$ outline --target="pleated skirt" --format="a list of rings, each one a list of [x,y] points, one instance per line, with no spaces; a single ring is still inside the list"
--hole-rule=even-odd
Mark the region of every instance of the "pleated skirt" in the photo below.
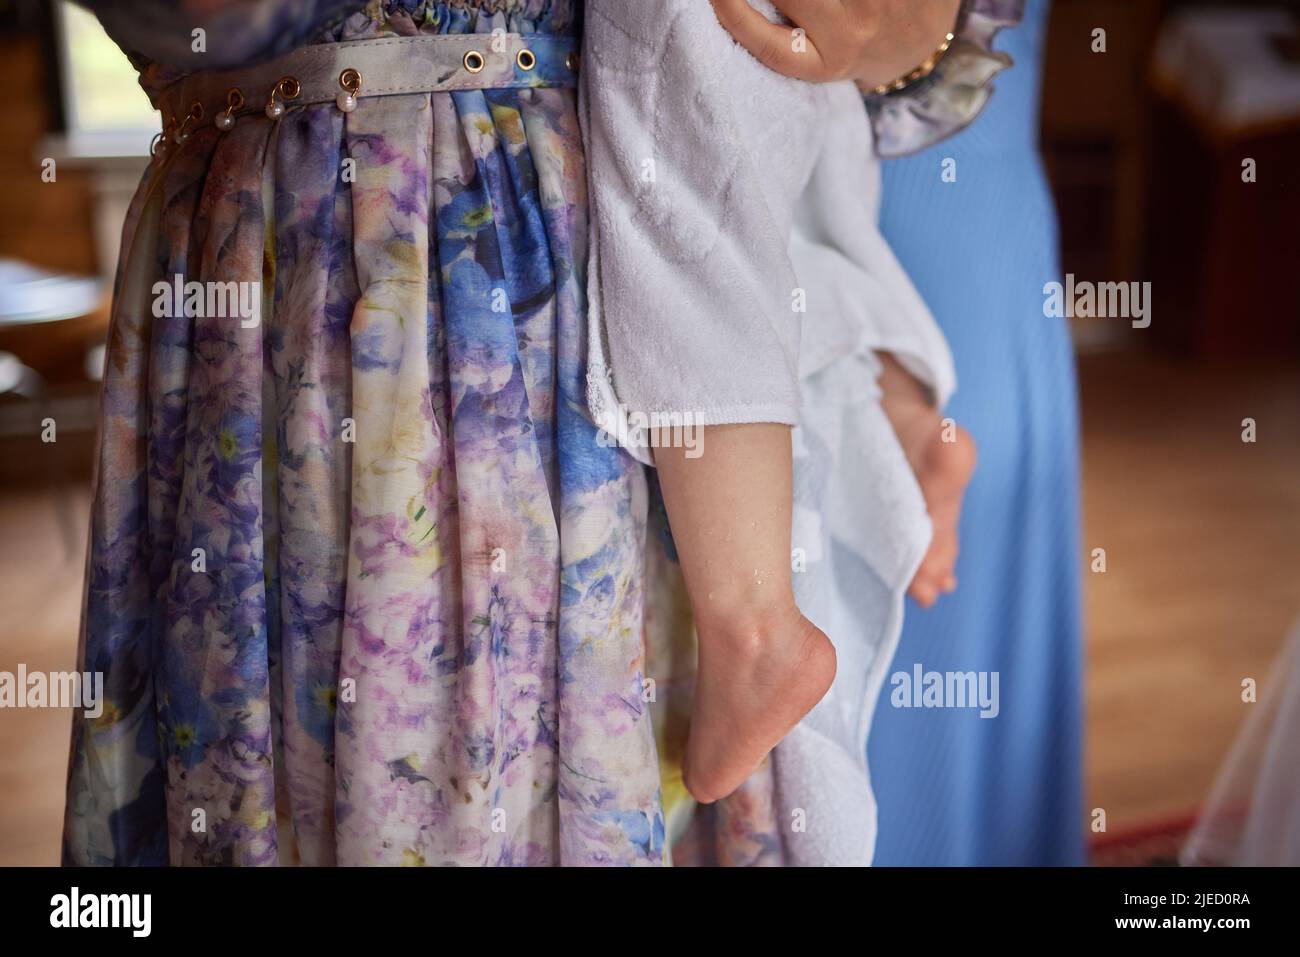
[[[227,133],[206,125],[150,166],[128,213],[113,305],[78,666],[105,675],[104,713],[75,719],[65,830],[67,864],[659,864],[665,857],[658,763],[649,714],[641,618],[647,494],[642,466],[598,437],[584,406],[586,194],[574,90],[551,88],[366,97],[347,115],[327,103],[288,112],[280,121],[245,116]],[[234,284],[260,297],[259,320],[210,314],[205,301],[174,302],[162,290],[188,282]]]

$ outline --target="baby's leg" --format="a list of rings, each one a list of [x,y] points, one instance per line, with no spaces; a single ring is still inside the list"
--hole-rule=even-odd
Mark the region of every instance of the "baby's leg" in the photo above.
[[[791,579],[792,457],[790,428],[776,423],[704,427],[701,456],[689,459],[682,448],[658,447],[655,452],[661,487],[700,638],[696,690],[684,768],[684,783],[697,800],[708,803],[729,795],[748,777],[768,753],[827,692],[835,674],[835,652],[829,639],[800,614],[794,600]]]
[[[896,433],[915,474],[931,518],[933,533],[929,547],[907,591],[919,605],[927,608],[933,605],[941,593],[952,593],[957,587],[955,572],[958,550],[958,526],[962,501],[976,464],[976,449],[971,435],[959,426],[946,427],[925,389],[899,362],[887,353],[878,353],[882,368],[879,384],[882,391],[881,406]]]

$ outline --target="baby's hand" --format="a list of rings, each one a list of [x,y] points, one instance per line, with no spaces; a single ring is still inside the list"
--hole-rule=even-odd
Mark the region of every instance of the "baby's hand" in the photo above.
[[[882,392],[882,406],[894,429],[916,476],[932,521],[933,533],[929,547],[908,589],[908,594],[925,609],[933,605],[941,593],[950,593],[956,589],[955,565],[958,553],[958,523],[963,496],[976,464],[975,443],[968,432],[955,424],[945,425],[920,383],[888,354],[879,355],[883,369],[879,382]]]

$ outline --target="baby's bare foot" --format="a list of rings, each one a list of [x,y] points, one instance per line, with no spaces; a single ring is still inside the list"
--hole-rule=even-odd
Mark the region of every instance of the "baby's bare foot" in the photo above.
[[[932,606],[940,594],[956,590],[955,568],[958,551],[958,522],[962,500],[975,466],[976,456],[974,440],[964,429],[941,420],[927,388],[904,367],[897,358],[887,353],[877,353],[881,368],[879,380],[882,407],[918,480],[933,525],[933,536],[927,552],[908,589],[909,594],[923,607]]]
[[[976,463],[975,442],[966,430],[954,425],[948,436],[953,441],[944,441],[946,429],[940,424],[932,429],[926,441],[919,446],[914,468],[933,526],[933,535],[928,549],[907,591],[921,607],[931,607],[941,594],[956,590],[955,566],[958,553],[958,524],[962,501]]]
[[[820,701],[832,684],[836,669],[835,651],[829,638],[791,606],[789,610],[747,617],[744,621],[723,618],[716,624],[699,624],[699,660],[694,704],[683,769],[685,786],[698,801],[709,804],[729,795],[744,782],[777,743]]]

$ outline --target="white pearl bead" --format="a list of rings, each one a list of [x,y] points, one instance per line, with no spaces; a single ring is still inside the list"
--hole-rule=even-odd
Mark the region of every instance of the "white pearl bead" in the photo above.
[[[338,94],[336,98],[336,103],[339,109],[346,113],[352,112],[356,109],[357,103],[357,98],[353,93],[344,91]]]
[[[285,109],[282,103],[278,100],[272,100],[267,106],[265,111],[268,118],[275,120],[280,118],[284,114]]]
[[[235,117],[227,113],[220,113],[215,120],[215,124],[221,131],[228,131],[234,127],[235,123]]]

